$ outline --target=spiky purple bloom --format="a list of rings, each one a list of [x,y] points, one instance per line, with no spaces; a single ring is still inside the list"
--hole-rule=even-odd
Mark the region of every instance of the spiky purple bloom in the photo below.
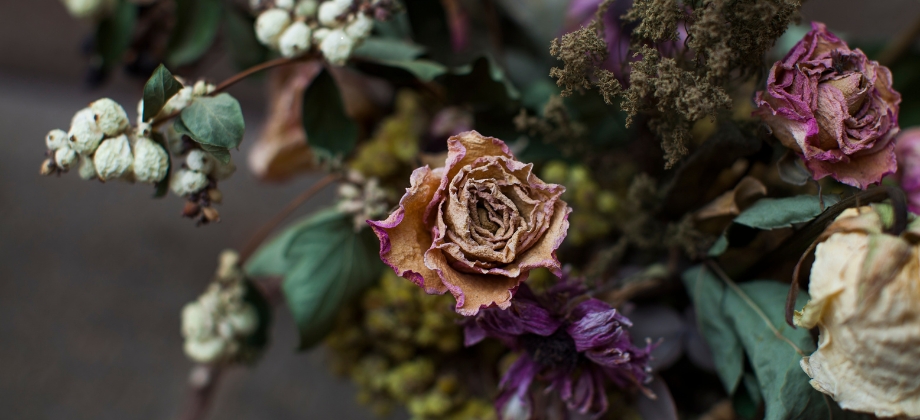
[[[555,390],[570,409],[586,414],[601,415],[607,410],[608,404],[603,384],[606,379],[621,387],[635,385],[640,387],[651,380],[649,363],[652,344],[640,348],[633,345],[627,329],[632,323],[604,301],[586,297],[584,288],[573,282],[563,282],[538,297],[523,283],[508,309],[492,308],[483,310],[465,325],[465,344],[470,347],[487,337],[496,338],[512,349],[522,353],[506,372],[499,385],[500,393],[495,403],[500,419],[529,419],[534,412],[530,390],[531,384],[536,380],[549,384],[548,390]]]

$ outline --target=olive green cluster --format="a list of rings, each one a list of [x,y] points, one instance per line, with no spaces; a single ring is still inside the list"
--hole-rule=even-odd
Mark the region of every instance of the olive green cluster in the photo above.
[[[470,377],[468,363],[483,363],[474,356],[467,361],[461,354],[471,351],[463,349],[461,318],[452,310],[453,300],[449,295],[428,295],[416,285],[388,271],[377,285],[364,293],[359,304],[348,307],[341,313],[336,326],[327,338],[333,368],[337,373],[349,376],[359,386],[358,400],[382,416],[398,405],[404,406],[414,419],[458,420],[463,419],[495,419],[495,414],[490,399],[474,396],[464,379]]]
[[[545,164],[540,177],[547,182],[556,183],[565,185],[566,189],[563,198],[574,210],[569,217],[570,225],[567,236],[567,241],[574,245],[579,246],[593,239],[605,236],[615,227],[614,223],[620,200],[614,192],[602,189],[592,176],[589,168],[580,164],[574,164],[570,165],[561,161],[552,161]]]

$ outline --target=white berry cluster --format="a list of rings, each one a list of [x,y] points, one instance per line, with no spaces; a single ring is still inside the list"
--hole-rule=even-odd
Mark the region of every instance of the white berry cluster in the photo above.
[[[228,250],[221,254],[215,278],[205,291],[197,300],[187,304],[182,311],[182,334],[185,340],[184,349],[187,356],[198,363],[215,364],[243,361],[252,356],[257,349],[247,348],[247,341],[259,328],[260,319],[256,308],[246,300],[247,289],[245,276],[239,265],[239,257],[236,252]]]
[[[86,180],[97,178],[102,181],[117,180],[125,180],[133,182],[157,183],[165,177],[168,169],[168,156],[163,147],[152,140],[147,131],[133,128],[123,107],[111,99],[105,98],[92,102],[89,107],[82,109],[75,114],[68,132],[58,129],[50,131],[46,137],[49,158],[42,165],[41,172],[46,175],[68,171],[72,168],[78,166],[79,175]]]
[[[69,13],[74,17],[80,19],[89,19],[98,20],[110,14],[118,4],[118,0],[62,0]]]
[[[345,63],[354,49],[369,36],[373,27],[375,10],[380,6],[381,0],[275,0],[271,2],[253,1],[255,8],[265,7],[264,3],[271,3],[268,8],[260,13],[255,24],[255,32],[261,43],[289,58],[303,55],[315,47],[321,52],[328,62],[334,65],[341,65]]]
[[[339,211],[352,215],[356,232],[367,226],[367,220],[374,220],[386,214],[390,209],[387,203],[388,195],[385,189],[381,188],[377,178],[366,178],[357,171],[349,171],[345,181],[338,188],[339,201],[336,206]]]

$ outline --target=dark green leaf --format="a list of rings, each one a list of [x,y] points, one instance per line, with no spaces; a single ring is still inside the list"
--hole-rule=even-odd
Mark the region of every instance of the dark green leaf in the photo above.
[[[823,210],[818,196],[808,195],[801,195],[793,197],[777,198],[763,198],[737,216],[732,222],[762,230],[770,230],[780,228],[790,227],[794,224],[806,222],[818,216]],[[824,195],[823,198],[825,207],[833,205],[841,199],[836,195]]]
[[[300,349],[307,349],[318,343],[328,332],[342,306],[355,297],[378,278],[383,267],[377,255],[378,244],[376,238],[368,228],[355,233],[351,216],[331,208],[308,217],[289,228],[259,250],[245,268],[250,276],[284,275],[283,291],[300,332]]]
[[[155,184],[155,189],[154,198],[162,198],[168,193],[169,187],[170,174],[172,169],[172,156],[167,152],[167,170],[166,175],[162,180]],[[168,151],[169,149],[167,142],[162,133],[153,130],[152,137],[153,141],[160,145],[164,150]]]
[[[255,19],[250,15],[242,10],[234,7],[226,12],[225,29],[228,42],[226,46],[236,67],[241,70],[249,68],[266,61],[269,54],[269,50],[259,42],[255,35],[254,28]]]
[[[237,147],[242,141],[245,129],[244,119],[238,101],[228,94],[223,93],[213,97],[199,97],[194,99],[191,104],[180,113],[180,120],[173,124],[177,132],[187,135],[194,141],[202,145],[205,150],[220,157],[218,150],[222,149],[226,151]]]
[[[220,146],[215,146],[204,144],[200,144],[201,149],[220,161],[225,164],[229,163],[231,161],[231,157],[230,153],[228,149]]]
[[[351,152],[356,145],[359,131],[358,126],[346,113],[341,95],[335,80],[327,69],[323,69],[316,77],[304,93],[302,112],[302,119],[308,142],[313,150],[323,157],[328,158],[345,155]]]
[[[198,60],[210,47],[215,39],[218,32],[223,11],[223,5],[221,0],[176,0],[176,22],[167,46],[166,61],[172,67],[178,67],[190,64]]]
[[[146,83],[143,92],[143,113],[142,120],[148,121],[157,115],[168,100],[178,92],[183,87],[181,83],[177,81],[164,65],[160,64]]]
[[[131,43],[137,18],[137,7],[126,0],[120,0],[117,7],[113,13],[102,21],[97,28],[95,39],[97,52],[102,60],[102,70],[107,71],[122,62],[122,58]]]
[[[381,61],[409,61],[418,57],[424,53],[425,48],[419,45],[406,41],[396,39],[375,37],[370,37],[363,42],[360,46],[355,49],[353,55],[357,57]]]

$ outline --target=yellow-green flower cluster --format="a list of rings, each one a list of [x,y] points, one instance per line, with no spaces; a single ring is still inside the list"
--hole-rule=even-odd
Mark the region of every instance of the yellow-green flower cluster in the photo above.
[[[375,177],[383,179],[397,174],[400,169],[406,170],[411,169],[409,164],[414,162],[418,155],[420,138],[427,124],[427,120],[421,107],[421,98],[415,93],[409,90],[402,90],[397,93],[395,104],[395,112],[383,120],[372,138],[359,149],[351,167],[368,177]]]
[[[546,182],[563,184],[566,188],[563,198],[574,210],[569,217],[570,226],[566,240],[570,243],[577,246],[608,234],[614,226],[614,215],[619,207],[620,201],[614,192],[602,189],[592,176],[589,168],[579,164],[570,165],[561,161],[551,161],[544,166],[541,176]]]
[[[358,400],[382,416],[398,405],[404,406],[414,419],[458,420],[463,419],[495,419],[495,414],[490,400],[473,396],[463,379],[470,376],[460,355],[462,348],[462,326],[457,323],[462,319],[452,310],[454,302],[450,295],[429,295],[413,284],[388,270],[378,285],[365,292],[359,305],[345,309],[332,333],[327,337],[333,369],[340,374],[349,375],[359,388]],[[468,363],[480,363],[473,357]]]

